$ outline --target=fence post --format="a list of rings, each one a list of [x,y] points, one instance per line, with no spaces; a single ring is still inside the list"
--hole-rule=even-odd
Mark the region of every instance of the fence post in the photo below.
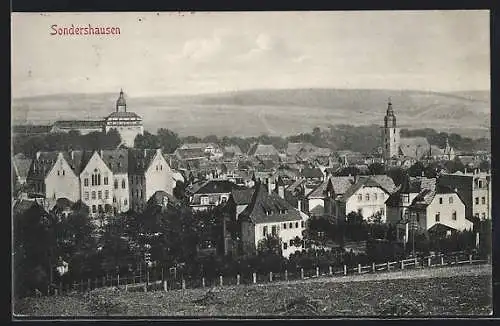
[[[89,277],[88,282],[88,291],[92,290],[91,289],[91,281]]]
[[[442,255],[440,256],[441,260],[441,265],[444,266],[444,256]]]
[[[304,271],[302,267],[301,270],[301,279],[304,279]]]
[[[329,275],[332,276],[333,274],[333,270],[331,264],[329,267]]]
[[[165,292],[169,291],[168,290],[168,284],[166,280],[164,280],[163,283],[163,287]]]
[[[253,274],[253,284],[256,284],[257,282],[257,277],[255,271]]]
[[[63,293],[63,287],[62,282],[60,282],[59,287],[59,291],[62,296]]]
[[[222,288],[223,284],[223,276],[221,275],[219,277],[220,285]]]
[[[109,275],[107,272],[106,277],[106,283],[105,283],[107,286],[107,280],[109,279]]]
[[[182,279],[182,290],[185,290],[186,288],[186,284],[185,279]]]
[[[401,260],[401,268],[403,271],[404,267],[404,260]]]
[[[361,264],[358,264],[358,272],[360,275],[362,271],[361,270]]]
[[[240,285],[240,276],[241,275],[237,274],[237,285]]]
[[[387,271],[390,271],[390,264],[391,263],[387,262]]]
[[[132,282],[135,286],[136,281],[136,277],[135,272],[132,277]]]
[[[271,272],[269,272],[269,281],[272,282],[273,280],[273,273]]]
[[[285,270],[285,281],[288,281],[288,272],[289,271]]]
[[[161,273],[162,277],[162,281],[164,281],[164,269],[162,266]]]
[[[417,268],[418,263],[418,259],[416,256],[414,259],[414,268]]]
[[[78,291],[78,283],[75,281],[73,284],[73,291]]]
[[[128,285],[126,282],[125,287],[125,292],[128,292]]]
[[[56,289],[58,288],[54,289],[55,295],[58,296],[58,289]]]
[[[144,284],[143,287],[144,292],[147,292],[147,284]]]
[[[376,270],[375,262],[372,262],[372,270],[375,274]]]
[[[428,267],[431,267],[431,257],[428,257],[427,264],[428,262]]]
[[[491,264],[491,255],[489,254],[488,253],[487,258],[488,264]]]
[[[206,278],[202,277],[202,287],[205,288],[205,279]]]
[[[121,275],[117,274],[117,285],[119,288],[120,284],[120,276]]]
[[[347,274],[347,267],[344,263],[344,268],[343,266],[344,272],[344,276],[348,275]]]
[[[472,259],[473,257],[471,253],[469,256],[469,263],[472,264],[472,260],[474,259]]]
[[[320,273],[319,266],[317,266],[316,269],[316,277],[319,277]]]

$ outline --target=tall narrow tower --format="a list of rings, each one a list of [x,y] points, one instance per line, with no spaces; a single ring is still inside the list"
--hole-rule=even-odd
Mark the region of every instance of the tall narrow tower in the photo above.
[[[388,104],[386,114],[384,118],[384,125],[382,128],[382,153],[384,160],[387,160],[394,157],[398,155],[400,142],[400,130],[401,129],[397,128],[396,119],[392,106],[391,100],[389,97]]]
[[[121,89],[118,100],[117,99],[116,106],[116,112],[126,112],[126,99],[125,101],[123,90]]]

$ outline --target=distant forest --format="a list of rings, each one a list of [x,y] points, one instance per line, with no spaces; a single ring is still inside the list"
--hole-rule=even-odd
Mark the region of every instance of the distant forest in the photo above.
[[[263,135],[256,137],[219,137],[215,135],[210,135],[202,138],[193,136],[181,137],[176,133],[170,130],[161,128],[154,134],[147,132],[136,137],[135,144],[136,148],[162,148],[166,153],[171,153],[183,143],[190,143],[209,142],[224,145],[238,145],[243,152],[247,152],[253,143],[272,144],[279,150],[284,150],[289,142],[307,142],[320,147],[325,147],[334,150],[350,150],[365,153],[372,153],[377,152],[380,142],[381,131],[379,125],[360,126],[338,125],[323,129],[315,127],[311,133],[303,133],[293,136],[285,137]],[[32,157],[37,151],[48,151],[78,149],[92,150],[97,149],[111,149],[116,148],[121,144],[118,132],[112,131],[107,134],[100,132],[95,132],[85,135],[80,135],[76,130],[69,133],[54,133],[35,135],[15,134],[13,138],[13,154],[22,153]],[[456,149],[464,152],[487,151],[491,150],[491,140],[486,138],[473,139],[454,133],[438,132],[432,128],[410,130],[406,129],[401,129],[401,137],[425,137],[430,144],[444,148],[447,137],[451,146]]]

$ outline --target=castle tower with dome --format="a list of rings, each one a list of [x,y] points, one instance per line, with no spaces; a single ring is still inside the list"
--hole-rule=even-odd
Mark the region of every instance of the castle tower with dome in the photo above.
[[[104,119],[104,128],[106,133],[115,128],[119,133],[122,140],[122,144],[130,148],[134,147],[134,141],[137,135],[143,135],[144,129],[142,119],[140,116],[133,112],[128,112],[125,96],[122,89],[116,102],[116,111],[112,113]]]

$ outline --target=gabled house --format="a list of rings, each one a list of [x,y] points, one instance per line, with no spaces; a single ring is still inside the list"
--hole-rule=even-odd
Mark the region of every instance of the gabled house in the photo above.
[[[145,206],[150,197],[157,191],[164,191],[172,196],[174,184],[173,172],[164,157],[161,149],[131,149],[129,152],[129,172],[129,180],[131,208],[136,211],[141,211]]]
[[[248,189],[242,189],[232,190],[228,200],[224,208],[224,223],[223,227],[224,249],[225,254],[231,253],[236,254],[240,253],[242,250],[240,243],[241,243],[241,224],[240,215],[250,203],[255,190],[255,188]]]
[[[20,153],[15,155],[14,156],[12,160],[12,171],[14,175],[14,180],[20,185],[24,185],[26,182],[32,161],[33,160],[27,157],[23,154]]]
[[[371,177],[359,177],[354,184],[349,187],[344,194],[336,199],[335,208],[335,215],[340,219],[345,220],[348,214],[352,212],[356,212],[363,216],[364,219],[368,220],[372,217],[379,215],[382,223],[386,221],[385,202],[390,195],[389,191],[373,178]]]
[[[333,212],[334,207],[333,200],[334,202],[333,193],[333,186],[330,178],[328,178],[320,184],[309,193],[305,198],[306,208],[305,212],[311,217],[333,217],[334,211]]]
[[[233,190],[243,189],[245,188],[227,180],[208,180],[187,189],[187,194],[189,197],[189,204],[193,211],[197,211],[208,210],[226,202],[229,198],[230,195]]]
[[[113,195],[112,202],[114,213],[120,213],[128,211],[130,207],[129,176],[128,175],[128,150],[122,149],[115,150],[102,150],[100,153],[102,159],[108,167],[113,172]]]
[[[72,157],[62,152],[57,152],[37,152],[29,170],[27,179],[27,183],[31,185],[35,193],[43,195],[46,198],[50,198],[54,200],[64,197],[72,201],[76,201],[80,199],[79,175],[76,174],[69,162]]]
[[[241,220],[241,237],[243,253],[249,254],[253,254],[257,253],[259,242],[265,239],[268,235],[278,237],[281,241],[281,251],[283,256],[286,257],[295,252],[303,249],[303,243],[302,238],[306,220],[301,213],[282,198],[277,193],[269,193],[264,185],[258,183],[253,194],[250,202],[247,207],[243,210],[239,216],[239,220]],[[294,239],[300,239],[297,243]]]
[[[255,143],[257,144],[252,145],[249,150],[247,154],[249,156],[262,159],[270,159],[276,162],[280,162],[280,154],[276,148],[272,145],[267,145],[261,144]]]
[[[109,215],[113,213],[113,172],[102,159],[99,152],[95,151],[89,159],[80,174],[82,199],[83,203],[87,205],[91,208],[90,212],[90,216],[95,217],[105,215]]]
[[[409,207],[409,220],[413,222],[421,232],[425,232],[436,226],[436,224],[440,224],[452,229],[461,231],[466,230],[471,230],[474,224],[466,218],[465,211],[465,204],[454,190],[448,187],[438,185],[435,190],[427,189],[422,190],[414,199]]]

